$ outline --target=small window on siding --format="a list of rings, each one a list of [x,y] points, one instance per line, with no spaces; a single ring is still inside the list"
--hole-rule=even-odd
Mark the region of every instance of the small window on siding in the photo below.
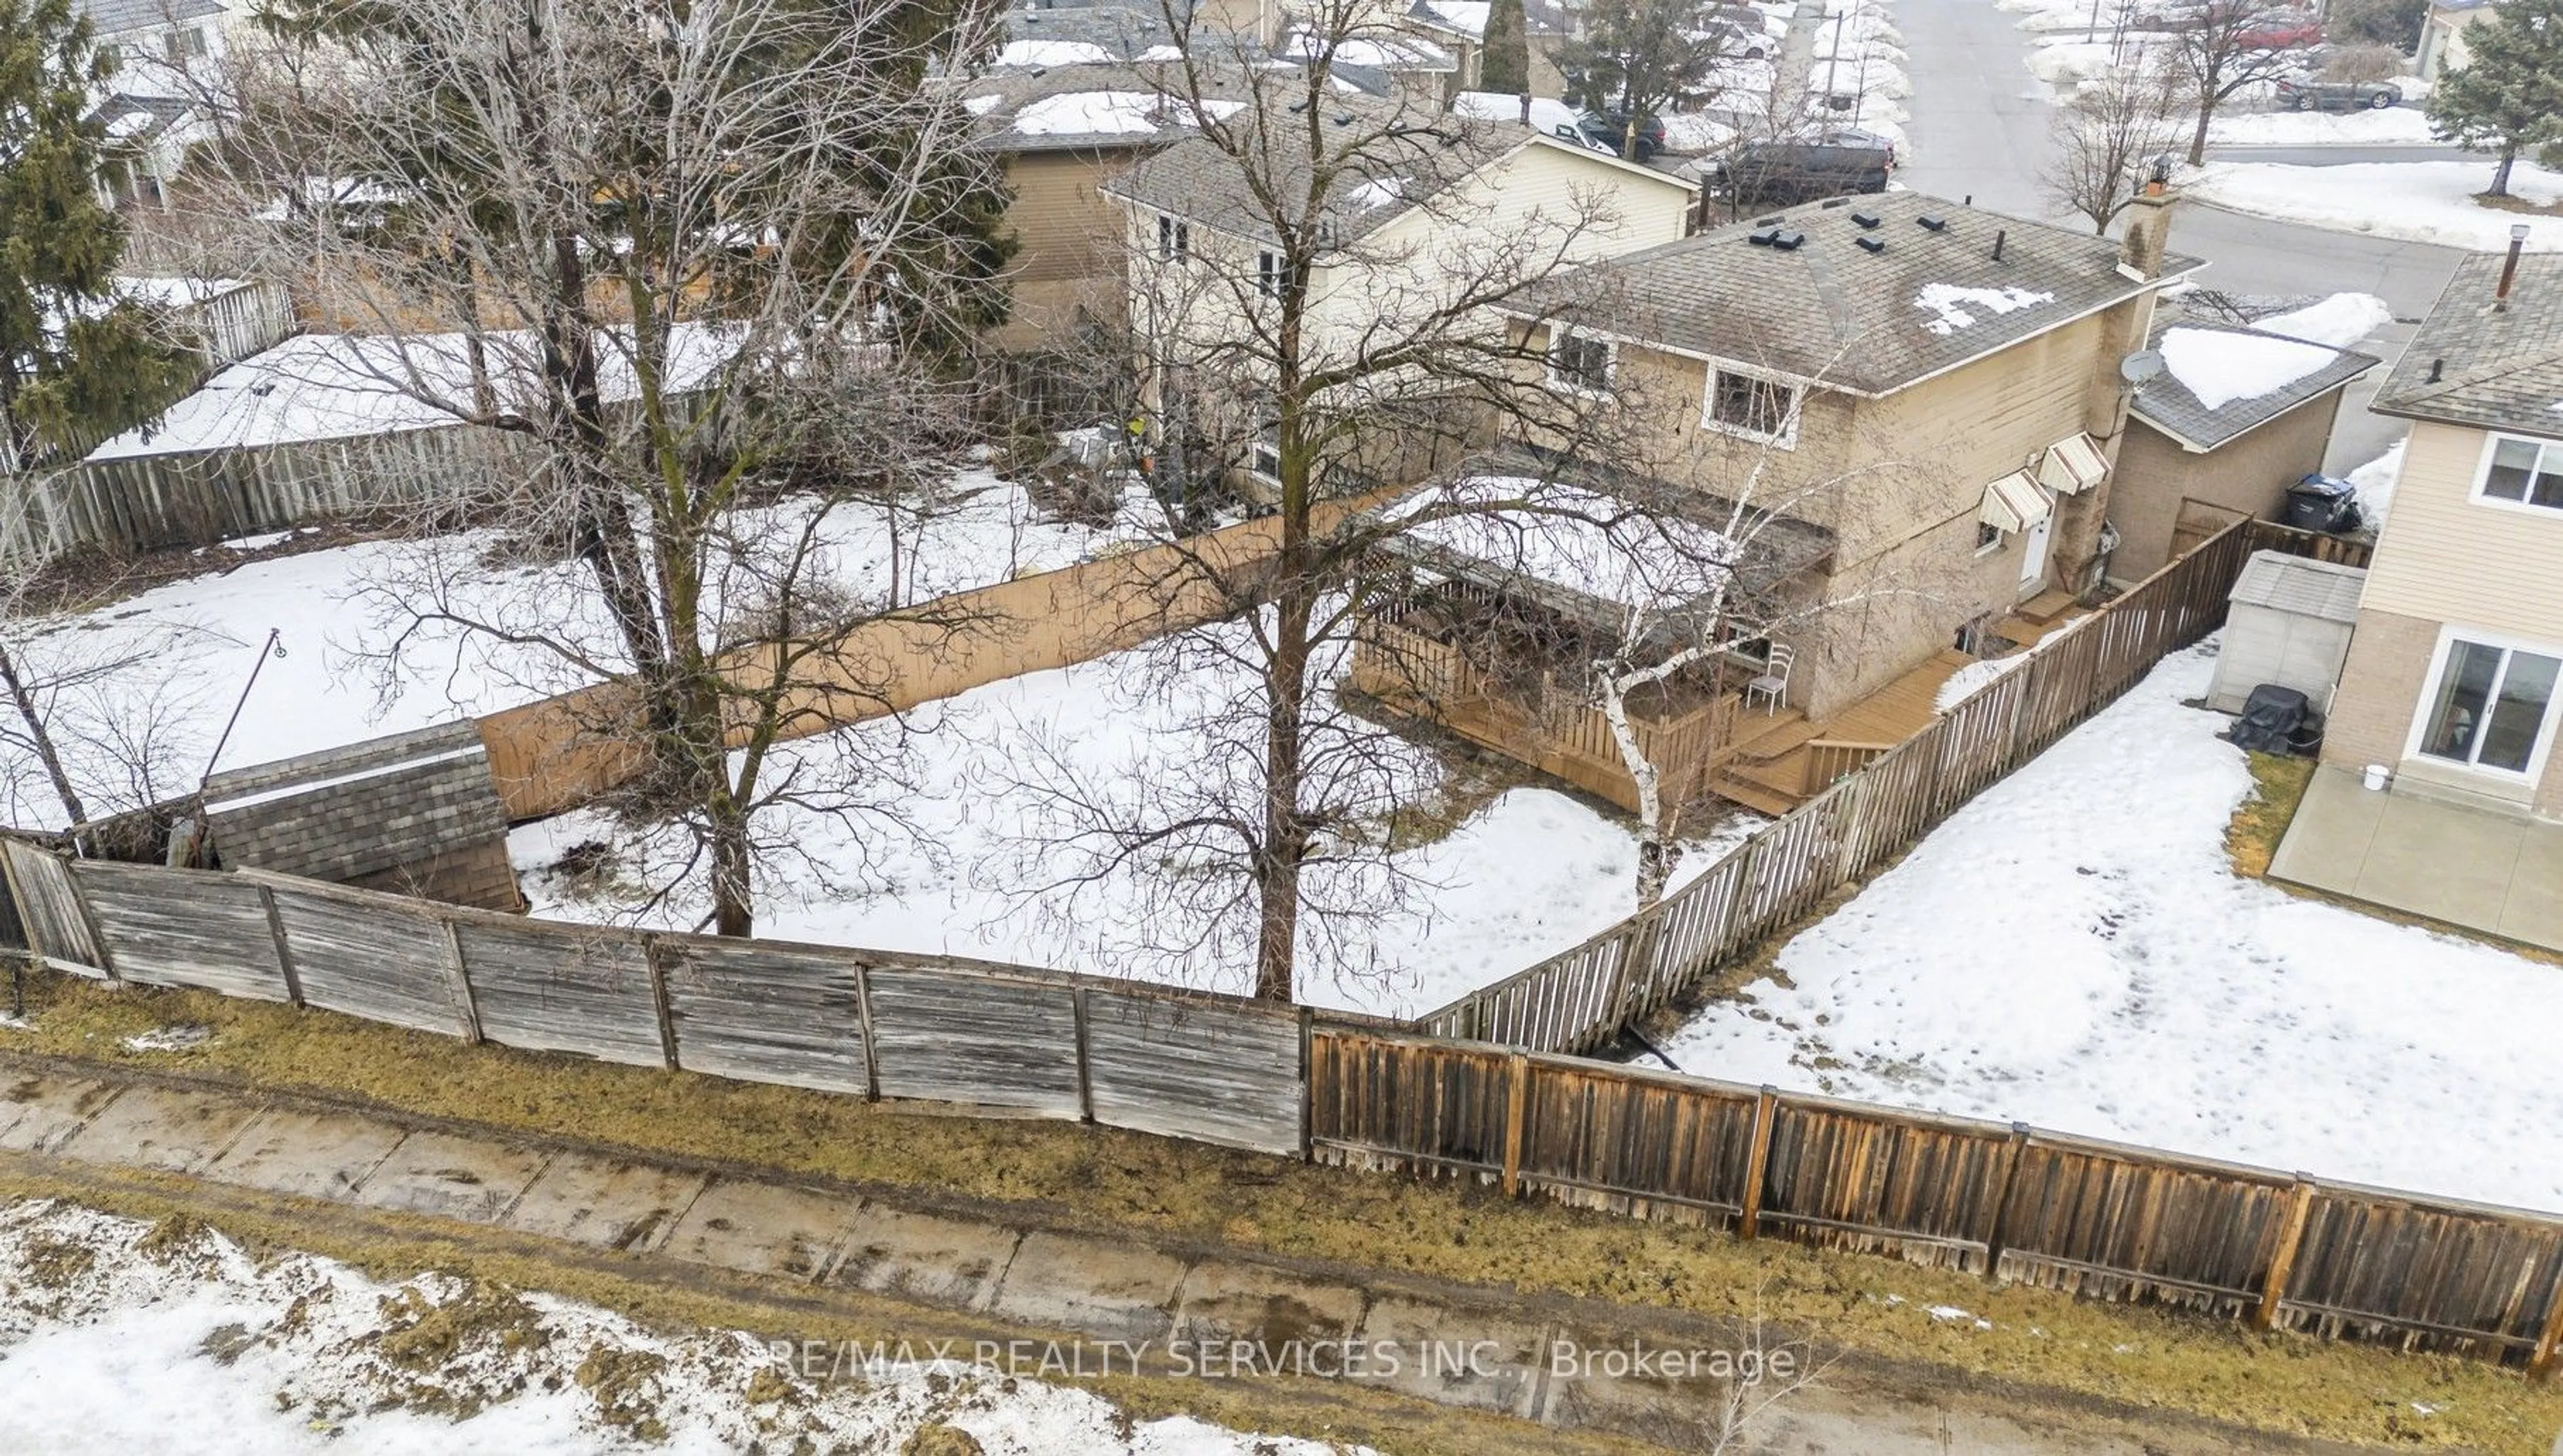
[[[1552,339],[1547,354],[1548,373],[1552,383],[1590,392],[1606,392],[1611,386],[1613,350],[1609,340],[1562,332]]]
[[[1171,262],[1187,259],[1190,255],[1188,221],[1161,214],[1157,220],[1157,241],[1158,255],[1161,260]]]
[[[1704,422],[1722,432],[1776,442],[1794,437],[1799,393],[1794,387],[1751,373],[1722,367],[1712,371]]]
[[[1282,294],[1283,273],[1282,255],[1272,250],[1259,250],[1257,258],[1258,265],[1257,289],[1263,296],[1279,298]]]
[[[2496,441],[2480,492],[2482,498],[2563,510],[2563,445],[2502,437]]]

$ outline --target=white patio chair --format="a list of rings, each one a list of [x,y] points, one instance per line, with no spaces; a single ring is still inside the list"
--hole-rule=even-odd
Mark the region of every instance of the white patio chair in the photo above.
[[[1748,710],[1757,698],[1767,699],[1766,714],[1773,715],[1784,704],[1795,654],[1793,647],[1774,643],[1770,648],[1765,671],[1748,681],[1745,688],[1744,703]]]

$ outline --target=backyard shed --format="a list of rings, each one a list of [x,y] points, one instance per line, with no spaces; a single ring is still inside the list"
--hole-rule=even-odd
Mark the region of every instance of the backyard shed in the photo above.
[[[2229,596],[2230,610],[2207,705],[2218,712],[2239,713],[2254,686],[2268,682],[2302,691],[2318,710],[2326,711],[2346,655],[2366,570],[2262,550],[2252,557]]]

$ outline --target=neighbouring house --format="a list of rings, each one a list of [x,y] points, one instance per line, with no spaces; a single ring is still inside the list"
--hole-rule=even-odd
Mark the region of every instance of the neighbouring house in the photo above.
[[[1526,258],[1579,265],[1679,239],[1694,194],[1686,182],[1586,147],[1410,103],[1347,97],[1317,125],[1364,123],[1384,138],[1363,165],[1338,170],[1317,222],[1322,246],[1308,273],[1309,317],[1300,357],[1341,368],[1389,318],[1429,316]],[[1196,135],[1138,161],[1103,190],[1123,212],[1129,315],[1135,349],[1146,370],[1142,391],[1161,439],[1182,440],[1216,421],[1237,422],[1206,433],[1237,443],[1200,472],[1271,478],[1278,458],[1261,399],[1273,388],[1254,350],[1236,351],[1231,342],[1255,336],[1256,319],[1278,294],[1282,254],[1248,171],[1209,138]],[[1429,466],[1395,453],[1408,442],[1384,441],[1364,471],[1383,479],[1416,479]],[[1285,146],[1262,170],[1284,197],[1306,193],[1305,160]],[[1309,122],[1278,114],[1262,123],[1278,136]]]
[[[2433,0],[2425,15],[2421,39],[2415,55],[2417,76],[2425,82],[2435,82],[2447,71],[2464,68],[2471,60],[2466,36],[2471,26],[2491,12],[2491,0]]]
[[[182,168],[186,148],[205,133],[196,105],[224,53],[224,25],[229,15],[223,0],[78,0],[78,11],[91,21],[97,52],[113,62],[106,92],[90,115],[101,127],[108,166],[99,185],[101,197],[110,207],[136,203],[165,207],[169,185]]]
[[[2237,519],[2278,516],[2288,486],[2321,467],[2345,389],[2380,362],[2372,355],[2238,325],[2181,318],[2157,318],[2151,342],[2167,363],[2163,374],[2137,388],[2118,455],[2108,519],[2119,535],[2107,569],[2113,580],[2132,583],[2159,569]]]
[[[2106,567],[2113,467],[2127,405],[2120,364],[2146,344],[2157,294],[2202,265],[2166,252],[2171,199],[2157,191],[2136,205],[2123,244],[1903,192],[1802,206],[1578,270],[1576,297],[1530,290],[1520,324],[1547,354],[1545,387],[1611,398],[1628,418],[1627,449],[1645,472],[1821,528],[1833,536],[1831,555],[1755,633],[1787,658],[1786,707],[1821,723],[1953,648],[1985,652],[2028,638],[2099,586]],[[1546,306],[1563,322],[1535,321]]]
[[[2413,422],[2395,488],[2392,514],[2377,543],[2331,712],[2323,760],[2356,771],[2374,764],[2390,773],[2394,794],[2449,801],[2506,816],[2563,819],[2563,769],[2556,766],[2558,678],[2563,672],[2563,255],[2508,255],[2465,258],[2370,407]]]
[[[1405,29],[1447,51],[1454,60],[1456,91],[1476,91],[1481,86],[1484,33],[1491,8],[1489,0],[1413,0],[1400,19]],[[1563,93],[1565,82],[1554,56],[1555,48],[1572,34],[1574,22],[1571,12],[1549,0],[1525,0],[1524,9],[1528,89],[1534,96],[1555,97]]]
[[[1086,398],[1098,357],[1126,330],[1128,289],[1122,255],[1123,217],[1100,188],[1136,160],[1179,139],[1190,130],[1189,104],[1164,95],[1164,80],[1127,65],[1079,65],[992,76],[974,86],[966,100],[985,128],[975,144],[999,157],[1010,195],[1006,221],[1018,244],[1005,274],[1011,298],[1007,322],[984,342],[1004,355],[1020,410],[1044,418]],[[1214,102],[1207,108],[1222,116],[1238,102]]]

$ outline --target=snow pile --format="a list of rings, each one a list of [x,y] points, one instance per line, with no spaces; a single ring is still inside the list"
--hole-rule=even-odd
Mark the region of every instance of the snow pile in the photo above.
[[[182,1448],[196,1456],[277,1456],[333,1451],[425,1456],[456,1451],[720,1454],[754,1449],[899,1451],[929,1424],[965,1431],[991,1456],[1330,1456],[1334,1444],[1244,1434],[1182,1417],[1139,1422],[1089,1391],[1010,1377],[962,1359],[876,1364],[852,1379],[813,1380],[760,1338],[743,1332],[658,1335],[598,1306],[432,1273],[385,1285],[332,1260],[297,1252],[262,1265],[209,1228],[144,1223],[47,1199],[0,1207],[0,1350],[10,1376],[0,1408],[0,1449],[68,1456],[114,1456]]]
[[[1009,129],[1026,136],[1105,134],[1151,134],[1164,127],[1188,127],[1194,124],[1191,104],[1144,91],[1102,91],[1048,95],[1025,105],[1013,116]],[[1242,109],[1242,101],[1206,101],[1202,110],[1217,122]]]
[[[1487,91],[1461,91],[1455,98],[1453,108],[1456,114],[1478,120],[1522,123],[1521,97],[1513,94]],[[1580,111],[1558,99],[1534,97],[1531,101],[1528,124],[1543,135],[1592,144],[1583,137],[1579,127]],[[1667,117],[1669,132],[1675,118]]]
[[[1239,994],[1252,988],[1252,908],[1225,898],[1239,883],[1181,834],[1115,862],[1086,805],[1110,806],[1125,824],[1240,813],[1261,782],[1261,686],[1242,628],[1224,625],[1076,666],[996,683],[910,714],[911,733],[886,721],[779,748],[769,772],[826,784],[844,762],[869,766],[894,813],[842,817],[779,806],[761,821],[760,834],[794,854],[760,873],[758,933],[776,939],[993,959]],[[1436,1007],[1587,939],[1633,911],[1638,844],[1628,824],[1558,791],[1515,787],[1478,808],[1440,837],[1393,853],[1387,872],[1360,860],[1311,868],[1307,903],[1361,911],[1329,929],[1312,916],[1300,931],[1300,999],[1316,1004],[1405,1017]],[[634,889],[691,846],[682,833],[638,829],[583,812],[515,829],[510,848],[537,916],[631,922],[638,914]],[[1333,795],[1365,804],[1371,817],[1434,815],[1467,791],[1432,754],[1351,718],[1328,695],[1308,737]],[[1684,879],[1757,824],[1741,816],[1722,823],[1685,821]],[[617,870],[572,882],[549,870],[568,847],[602,843]],[[704,907],[690,902],[661,907],[650,922],[690,926]]]
[[[1478,477],[1462,481],[1445,490],[1417,492],[1386,511],[1388,520],[1416,520],[1402,539],[1461,560],[1485,564],[1503,575],[1565,589],[1624,610],[1661,612],[1708,594],[1718,585],[1735,554],[1735,544],[1709,526],[1645,509],[1621,498],[1563,483],[1512,477]]]
[[[1117,58],[1103,46],[1088,42],[1017,39],[1008,41],[993,64],[999,69],[1034,69],[1113,62]]]
[[[2159,346],[2167,369],[2207,410],[2217,410],[2237,401],[2269,395],[2327,367],[2338,355],[2330,348],[2289,339],[2232,331],[2174,327],[2165,332]]]
[[[2252,327],[2261,332],[2346,349],[2352,348],[2394,321],[2392,309],[2381,297],[2361,292],[2339,292],[2305,307],[2256,320]]]
[[[1932,334],[1945,336],[1978,322],[1977,308],[1998,315],[2054,300],[2054,294],[2012,286],[1997,288],[1975,288],[1935,282],[1921,286],[1912,305],[1935,315],[1922,326]]]
[[[460,414],[474,408],[474,373],[468,336],[449,333],[402,338],[374,335],[299,335],[227,368],[171,409],[156,424],[117,435],[91,453],[91,460],[385,434],[456,424]],[[696,388],[717,371],[735,349],[731,334],[703,324],[679,323],[669,331],[667,387],[675,391]],[[500,331],[484,336],[486,366],[501,399],[535,394],[540,340],[529,331]],[[600,386],[608,402],[637,398],[637,376],[628,351],[609,342],[599,362]]]
[[[2367,108],[2345,111],[2221,109],[2210,128],[2210,144],[2217,146],[2290,146],[2323,145],[2366,146],[2421,145],[2435,141],[2426,112],[2416,103],[2379,109]],[[2396,81],[2409,94],[2413,83],[2407,78]]]
[[[2484,1106],[2541,1106],[2551,1096],[2554,1046],[2563,1042],[2563,977],[2491,947],[2388,922],[2233,875],[2222,841],[2232,812],[2253,789],[2243,753],[2215,737],[2229,720],[2181,704],[2204,693],[2215,665],[2213,643],[2169,658],[2128,695],[1958,813],[1848,904],[1783,948],[1770,979],[1697,1016],[1667,1049],[1699,1073],[2039,1126],[2366,1183],[2537,1207],[2563,1207],[2563,1119],[2483,1119]]]
[[[2483,206],[2473,199],[2490,181],[2490,159],[2302,166],[2268,163],[2216,162],[2201,170],[2186,186],[2191,197],[2239,212],[2331,229],[2480,251],[2506,249],[2509,230],[2521,215]],[[2545,207],[2563,200],[2563,175],[2521,161],[2514,168],[2510,192],[2530,205]],[[2530,251],[2563,251],[2563,219],[2530,218]]]
[[[2390,513],[2409,437],[2398,441],[2379,456],[2352,469],[2346,477],[2355,488],[2362,523],[2371,530],[2382,530]]]
[[[1946,713],[1973,694],[2030,660],[2032,653],[2024,651],[2001,657],[1981,659],[1958,669],[1941,686],[1935,696],[1933,710],[1936,715]]]

